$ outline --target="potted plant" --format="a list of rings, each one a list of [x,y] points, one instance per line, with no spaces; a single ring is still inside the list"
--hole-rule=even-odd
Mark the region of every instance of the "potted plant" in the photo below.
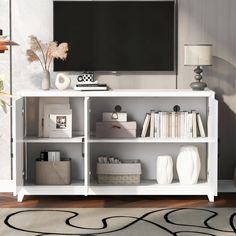
[[[27,58],[30,63],[37,61],[39,62],[44,72],[44,76],[42,80],[42,89],[47,90],[50,88],[50,73],[49,71],[51,63],[54,59],[59,59],[64,60],[67,58],[68,52],[68,43],[63,42],[63,43],[58,44],[57,42],[44,43],[35,36],[31,35],[33,36],[30,36],[30,47],[31,48],[26,51]]]

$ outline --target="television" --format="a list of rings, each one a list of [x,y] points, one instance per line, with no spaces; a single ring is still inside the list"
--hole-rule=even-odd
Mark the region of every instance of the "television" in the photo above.
[[[175,1],[54,1],[54,24],[54,40],[58,42],[68,42],[69,46],[69,53],[66,61],[54,60],[54,71],[175,71]]]

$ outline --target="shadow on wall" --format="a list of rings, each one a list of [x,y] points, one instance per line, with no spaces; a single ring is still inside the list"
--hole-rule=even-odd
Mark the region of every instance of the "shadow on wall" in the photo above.
[[[219,179],[222,179],[222,175],[224,179],[232,179],[233,175],[234,167],[236,163],[236,143],[235,145],[236,137],[236,69],[234,65],[227,61],[223,59],[218,57],[213,57],[213,64],[214,66],[206,68],[205,71],[209,76],[207,76],[206,81],[210,89],[216,92],[216,97],[219,103],[219,122],[218,126],[219,130],[219,158],[218,162],[219,166]],[[225,97],[230,97],[235,95],[235,110],[233,110],[224,102]]]

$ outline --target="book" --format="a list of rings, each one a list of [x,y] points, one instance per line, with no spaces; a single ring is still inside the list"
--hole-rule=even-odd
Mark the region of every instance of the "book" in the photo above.
[[[171,136],[172,129],[171,126],[172,125],[171,118],[171,113],[169,112],[167,112],[167,129],[166,127],[167,131],[167,137],[170,138]]]
[[[150,117],[151,117],[150,113],[146,113],[145,120],[144,118],[143,126],[142,130],[141,137],[146,137],[148,128],[150,121]]]
[[[150,117],[150,137],[153,138],[154,138],[154,134],[155,122],[155,111],[153,110],[151,110]]]
[[[76,84],[76,87],[107,87],[107,85],[105,84],[101,84],[95,83],[97,84],[91,83],[93,84],[86,83],[82,83],[80,84]]]
[[[191,112],[189,113],[188,114],[188,118],[187,133],[187,138],[192,138],[193,136],[193,113]]]
[[[176,124],[176,128],[175,126],[176,130],[176,138],[180,138],[181,136],[181,132],[180,131],[181,125],[180,112],[176,112],[176,120],[175,118]]]
[[[193,138],[197,138],[197,120],[195,119],[197,119],[196,115],[196,111],[194,109],[192,112],[192,136]]]
[[[176,124],[176,120],[175,116],[176,118],[176,113],[175,112],[171,112],[171,137],[174,138],[176,137],[176,132],[175,134],[176,130],[175,128]]]
[[[180,138],[184,138],[185,136],[185,112],[180,112]]]
[[[167,138],[168,135],[167,131],[168,133],[167,128],[168,124],[167,119],[167,112],[161,112],[161,138]]]
[[[197,122],[200,134],[201,137],[206,137],[205,131],[203,125],[202,119],[200,114],[198,112],[197,114]]]
[[[101,91],[108,90],[108,88],[106,84],[101,84],[95,83],[89,84],[91,83],[79,83],[78,85],[78,82],[74,88],[74,90],[85,91]]]
[[[156,138],[160,138],[160,115],[157,111],[155,114],[154,132],[154,137]]]

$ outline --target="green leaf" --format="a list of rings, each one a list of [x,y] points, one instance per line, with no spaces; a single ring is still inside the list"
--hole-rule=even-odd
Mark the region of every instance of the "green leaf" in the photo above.
[[[7,104],[4,100],[0,99],[0,105],[4,112],[7,113]]]
[[[0,91],[4,90],[4,87],[3,80],[0,80]]]

